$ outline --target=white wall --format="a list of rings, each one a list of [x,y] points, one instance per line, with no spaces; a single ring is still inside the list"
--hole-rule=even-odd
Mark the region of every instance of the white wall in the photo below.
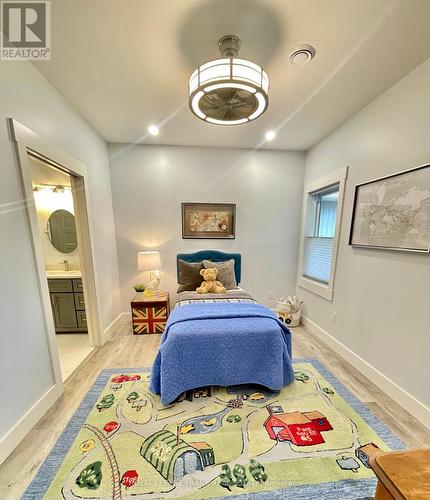
[[[67,103],[64,99],[29,63],[9,62],[0,61],[0,268],[1,272],[0,289],[0,377],[8,383],[4,383],[0,416],[0,439],[5,436],[30,407],[46,393],[53,383],[44,328],[28,227],[22,203],[22,195],[17,168],[6,124],[6,117],[14,118],[86,164],[89,172],[90,208],[93,218],[93,233],[96,258],[97,284],[101,304],[103,326],[107,327],[119,313],[118,292],[118,272],[114,233],[107,149],[105,144],[99,137]]]
[[[388,90],[315,147],[309,151],[306,160],[306,183],[344,165],[349,165],[349,177],[347,181],[334,292],[334,299],[332,303],[299,287],[297,291],[305,301],[304,313],[308,318],[413,396],[426,405],[430,405],[430,255],[352,248],[348,243],[353,201],[353,191],[356,184],[430,162],[430,60],[427,61]],[[331,322],[331,314],[334,309],[337,313],[337,322]]]
[[[262,302],[273,307],[274,301],[269,299],[268,291],[273,290],[275,297],[295,291],[297,256],[304,169],[304,157],[303,153],[186,147],[110,145],[109,150],[123,311],[130,311],[130,299],[134,294],[132,284],[149,278],[138,274],[136,252],[159,246],[162,260],[162,277],[161,288],[169,291],[174,299],[176,292],[176,253],[191,252],[202,249],[219,249],[243,253],[242,286]],[[236,240],[183,240],[181,234],[181,202],[231,202],[237,204]]]

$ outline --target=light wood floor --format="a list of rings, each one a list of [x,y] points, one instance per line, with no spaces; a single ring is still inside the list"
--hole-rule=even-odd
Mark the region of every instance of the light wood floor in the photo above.
[[[18,500],[52,447],[59,435],[102,369],[107,368],[129,368],[150,367],[158,349],[160,335],[133,336],[127,317],[114,333],[111,339],[103,347],[95,349],[92,355],[67,382],[63,396],[57,401],[4,463],[0,467],[0,500]],[[319,359],[331,372],[379,417],[411,448],[430,447],[430,432],[421,424],[367,379],[330,349],[324,345],[302,326],[293,330],[293,347],[294,357],[314,357]]]
[[[56,334],[56,341],[59,357],[63,383],[68,379],[81,364],[91,353],[95,348],[89,345],[89,337],[87,333],[82,334],[80,333],[74,333],[70,334]]]

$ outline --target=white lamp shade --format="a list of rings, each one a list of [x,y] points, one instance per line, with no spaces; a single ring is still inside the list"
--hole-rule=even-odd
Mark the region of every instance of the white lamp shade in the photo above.
[[[157,251],[147,251],[143,252],[138,252],[138,271],[152,271],[161,269],[161,264],[160,253]]]

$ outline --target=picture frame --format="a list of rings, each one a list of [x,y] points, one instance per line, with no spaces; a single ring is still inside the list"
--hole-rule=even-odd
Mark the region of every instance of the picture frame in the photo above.
[[[182,239],[235,239],[236,210],[236,205],[229,203],[207,203],[185,202],[181,204],[182,216]]]
[[[355,186],[353,208],[349,239],[349,244],[354,247],[425,253],[430,253],[430,163],[390,175],[372,180]]]

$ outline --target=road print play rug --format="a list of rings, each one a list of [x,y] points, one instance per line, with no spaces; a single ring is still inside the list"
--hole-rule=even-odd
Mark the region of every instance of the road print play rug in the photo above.
[[[295,382],[278,393],[256,386],[213,387],[190,391],[182,395],[176,403],[164,406],[149,390],[149,372],[145,370],[104,370],[65,429],[25,494],[24,499],[130,499],[184,498],[197,499],[251,494],[251,498],[314,499],[357,499],[372,495],[375,488],[375,478],[368,464],[368,452],[375,446],[385,450],[403,448],[402,443],[317,360],[304,359],[294,362]]]

